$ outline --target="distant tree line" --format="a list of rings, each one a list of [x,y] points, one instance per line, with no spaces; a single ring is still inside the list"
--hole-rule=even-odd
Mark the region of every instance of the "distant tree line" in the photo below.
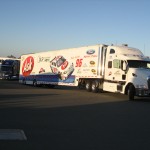
[[[6,57],[10,58],[16,58],[16,57],[12,55],[10,55]]]

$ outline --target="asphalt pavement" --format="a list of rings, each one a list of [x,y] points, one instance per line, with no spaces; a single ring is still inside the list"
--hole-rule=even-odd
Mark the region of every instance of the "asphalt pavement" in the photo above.
[[[18,81],[4,81],[0,80],[0,150],[77,150],[146,150],[150,149],[150,116],[149,118],[150,110],[150,98],[138,98],[134,101],[128,101],[128,97],[124,95],[105,92],[101,93],[92,93],[72,87],[57,87],[54,89],[50,89],[46,87],[35,87],[19,84]]]

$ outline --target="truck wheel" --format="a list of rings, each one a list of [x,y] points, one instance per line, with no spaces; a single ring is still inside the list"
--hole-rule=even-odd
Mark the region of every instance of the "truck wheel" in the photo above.
[[[91,89],[92,87],[92,92],[97,93],[98,91],[98,82],[97,81],[93,81],[92,84]]]
[[[133,85],[130,85],[128,89],[128,94],[129,100],[134,100],[135,93],[135,89]]]
[[[92,88],[91,83],[90,81],[87,81],[85,87],[88,92],[91,92]]]

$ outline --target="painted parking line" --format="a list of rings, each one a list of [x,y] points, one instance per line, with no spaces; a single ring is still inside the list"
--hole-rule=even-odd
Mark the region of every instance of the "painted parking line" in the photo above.
[[[27,136],[26,138],[24,131],[19,129],[0,129],[0,140],[27,140]]]

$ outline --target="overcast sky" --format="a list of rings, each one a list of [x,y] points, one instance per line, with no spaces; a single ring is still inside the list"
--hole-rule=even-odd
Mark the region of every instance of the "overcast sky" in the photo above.
[[[142,50],[145,55],[150,56],[150,0],[0,0],[0,56],[7,56],[12,54],[17,57],[23,54],[40,52],[45,51],[61,49],[78,47],[82,46],[100,44],[117,44],[119,45],[127,43],[129,46],[138,48]]]

